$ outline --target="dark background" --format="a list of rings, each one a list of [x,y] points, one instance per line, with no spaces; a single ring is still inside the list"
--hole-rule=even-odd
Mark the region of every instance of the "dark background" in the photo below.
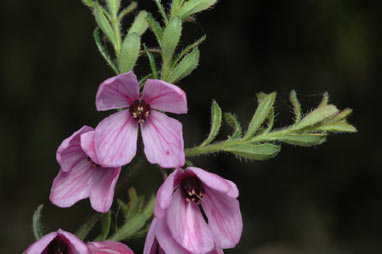
[[[255,93],[278,91],[276,128],[292,124],[292,111],[288,101],[288,92],[295,88],[306,112],[317,105],[323,92],[328,91],[332,102],[340,108],[350,107],[355,110],[349,120],[359,129],[357,134],[333,135],[322,145],[310,149],[283,145],[281,154],[269,161],[241,161],[230,155],[203,156],[193,161],[197,166],[208,169],[236,182],[241,192],[239,197],[244,223],[244,229],[241,241],[236,248],[225,253],[287,254],[295,253],[382,253],[382,195],[381,100],[381,1],[332,0],[244,1],[221,0],[213,10],[199,15],[196,23],[185,25],[182,43],[190,43],[206,33],[208,37],[201,47],[201,59],[199,67],[193,74],[178,84],[187,92],[189,115],[176,117],[183,122],[185,147],[191,147],[201,142],[208,132],[210,103],[214,97],[224,111],[237,114],[243,125],[247,125],[256,107]],[[48,197],[52,181],[59,169],[55,159],[55,152],[61,141],[85,124],[94,126],[110,112],[100,113],[95,110],[94,100],[98,85],[113,74],[98,52],[91,36],[96,23],[88,10],[79,0],[63,1],[20,1],[4,0],[0,9],[0,59],[1,105],[2,111],[0,125],[0,253],[20,253],[34,241],[31,226],[32,213],[39,204],[44,203],[43,218],[46,233],[62,228],[72,232],[92,210],[87,199],[70,208],[61,210],[49,203]],[[146,170],[138,177],[135,186],[139,192],[148,196],[155,192],[161,181],[160,173],[155,168]],[[155,11],[153,1],[139,1],[140,7]],[[136,71],[148,70],[146,62],[141,61]],[[130,244],[140,254],[141,242],[135,241]],[[223,139],[230,133],[226,127],[219,137]],[[145,36],[148,45],[154,45],[151,36]]]

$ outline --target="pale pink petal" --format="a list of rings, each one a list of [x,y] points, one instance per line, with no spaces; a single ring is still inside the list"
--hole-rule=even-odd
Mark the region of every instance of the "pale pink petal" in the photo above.
[[[60,207],[69,207],[78,201],[89,197],[93,172],[93,167],[89,161],[85,158],[77,162],[69,172],[65,172],[61,169],[54,180],[51,190],[50,197],[50,201],[54,204]]]
[[[228,248],[233,248],[239,241],[241,236],[243,224],[238,200],[230,197],[218,191],[212,189],[208,187],[205,187],[205,195],[203,196],[203,200],[201,204],[203,208],[208,219],[208,224],[214,236],[216,246],[223,249]]]
[[[108,79],[101,84],[97,92],[96,99],[96,106],[98,111],[102,111],[111,109],[122,108],[128,107],[130,105],[139,98],[139,86],[137,78],[133,71],[129,71],[131,72],[121,74],[117,76]]]
[[[38,254],[42,253],[52,240],[56,238],[57,234],[57,232],[52,232],[46,235],[45,235],[28,247],[29,248],[22,253],[26,254]]]
[[[177,86],[174,85],[161,80],[148,79],[145,84],[142,94],[142,98],[146,103],[150,104],[151,108],[164,111],[178,114],[182,114],[187,113],[187,102],[185,92]]]
[[[223,250],[219,248],[214,249],[212,252],[208,253],[210,254],[224,254]]]
[[[88,246],[90,250],[90,254],[134,254],[134,253],[129,247],[122,243],[113,241],[104,241],[102,242],[90,242],[89,241]]]
[[[166,223],[165,218],[158,220],[155,230],[156,236],[159,244],[158,251],[161,254],[192,254],[192,253],[185,249],[172,237],[171,233],[168,228]],[[194,253],[204,253],[200,251],[196,252]],[[148,253],[144,252],[144,254],[150,254],[152,253]]]
[[[239,194],[239,192],[236,186],[233,182],[223,178],[213,173],[211,173],[202,169],[194,167],[188,167],[185,171],[192,172],[203,182],[203,183],[211,188],[216,190],[227,195],[232,198],[237,198]]]
[[[144,151],[149,162],[153,164],[158,164],[163,168],[175,168],[183,166],[185,162],[184,146],[183,141],[182,124],[175,119],[169,117],[162,113],[154,111],[151,111],[151,115],[145,121],[141,126],[142,136],[144,147]]]
[[[144,248],[144,254],[156,254],[157,246],[157,242],[155,234],[155,231],[157,223],[157,218],[154,217],[152,221],[146,237]]]
[[[93,172],[92,187],[90,193],[90,200],[92,208],[97,211],[102,213],[106,213],[110,208],[112,204],[114,195],[114,190],[120,173],[121,167],[115,168],[107,168],[97,167],[93,168],[94,174]]]
[[[73,166],[73,164],[75,164],[80,160],[83,158],[84,154],[81,149],[80,142],[80,138],[81,134],[94,130],[90,127],[85,125],[80,129],[64,140],[58,148],[56,153],[56,157],[59,164],[62,170],[66,171],[64,172],[70,171]]]
[[[119,112],[115,113],[101,121],[96,128],[95,137],[95,148],[98,159],[101,166],[110,167],[119,167],[128,163],[132,160],[136,153],[137,141],[138,124],[136,120],[130,116],[129,110],[124,110]]]
[[[71,233],[67,232],[63,230],[59,229],[56,233],[68,241],[66,241],[69,250],[68,253],[75,254],[88,254],[89,252],[89,250],[85,243],[84,244],[81,240]]]
[[[177,177],[175,176],[180,176],[184,174],[182,170],[178,169],[177,169],[169,175],[160,187],[158,191],[156,196],[156,200],[154,209],[154,213],[157,218],[162,218],[165,214],[166,210],[170,204],[172,197],[172,195],[177,184],[176,184],[175,180]]]
[[[94,163],[99,165],[100,163],[97,156],[95,148],[94,135],[95,137],[95,131],[88,131],[90,132],[83,133],[81,136],[81,147],[83,151],[91,160]]]
[[[203,217],[198,206],[192,201],[188,202],[185,200],[179,188],[174,193],[170,206],[168,207],[165,219],[169,230],[173,238],[185,249],[192,253],[206,253],[210,251],[214,248],[214,239],[209,227]],[[158,240],[163,249],[164,247],[160,241],[158,233],[156,233]]]

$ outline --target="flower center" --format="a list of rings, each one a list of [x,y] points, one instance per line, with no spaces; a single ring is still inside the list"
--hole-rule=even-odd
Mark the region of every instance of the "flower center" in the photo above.
[[[205,190],[202,183],[201,182],[197,177],[193,176],[187,176],[182,179],[180,186],[181,191],[183,195],[187,202],[192,201],[196,203],[198,205],[200,204],[205,193]]]
[[[57,237],[49,244],[46,250],[48,251],[42,253],[53,254],[68,254],[68,247],[66,243],[61,239]]]
[[[145,104],[147,103],[143,100],[135,100],[133,104],[130,107],[130,113],[133,118],[139,122],[137,123],[143,123],[146,118],[149,117],[151,110],[150,104]]]
[[[94,162],[88,157],[87,156],[87,160],[90,162],[93,167],[101,167],[99,165]]]

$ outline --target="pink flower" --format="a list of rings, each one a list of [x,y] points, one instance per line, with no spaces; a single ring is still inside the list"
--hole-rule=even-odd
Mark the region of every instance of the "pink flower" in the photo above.
[[[89,250],[85,243],[84,243],[74,235],[70,233],[60,229],[57,230],[59,231],[50,233],[44,236],[40,239],[31,245],[28,249],[24,251],[24,254],[51,254],[49,253],[60,254],[68,253],[73,254],[90,254]]]
[[[240,240],[242,229],[242,219],[239,206],[237,199],[239,193],[235,184],[214,174],[195,167],[188,167],[185,171],[178,169],[171,173],[159,189],[157,195],[154,211],[155,216],[147,236],[144,251],[145,254],[154,254],[157,248],[163,253],[170,254],[177,254],[181,253],[190,254],[223,253],[222,249],[233,248]]]
[[[114,168],[108,168],[100,166],[98,159],[95,153],[94,144],[94,131],[91,127],[85,126],[63,141],[59,147],[56,154],[57,160],[61,168],[52,185],[50,196],[50,201],[54,204],[60,207],[69,207],[78,201],[89,197],[93,209],[99,212],[106,213],[111,207],[113,199],[115,186],[120,173],[120,167]]]
[[[134,252],[128,247],[126,245],[119,242],[109,241],[105,241],[101,242],[90,242],[87,244],[89,248],[90,252],[90,254],[134,254]]]
[[[98,90],[96,98],[96,108],[100,111],[123,108],[123,110],[113,114],[101,121],[96,128],[95,137],[95,148],[100,164],[104,166],[118,167],[129,163],[136,154],[138,131],[139,125],[141,130],[145,153],[148,161],[153,164],[158,164],[164,168],[180,167],[184,165],[185,160],[182,129],[182,124],[178,121],[165,115],[165,114],[159,111],[164,111],[178,114],[187,113],[187,105],[185,92],[176,86],[161,80],[147,79],[141,95],[139,91],[139,86],[136,75],[131,71],[108,79],[101,84]]]

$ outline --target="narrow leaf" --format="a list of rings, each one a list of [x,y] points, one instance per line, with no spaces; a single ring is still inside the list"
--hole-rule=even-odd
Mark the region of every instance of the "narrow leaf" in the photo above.
[[[276,97],[276,93],[274,92],[265,97],[259,104],[255,113],[253,117],[252,118],[247,131],[244,137],[244,139],[249,138],[255,134],[258,129],[268,116],[272,109],[273,109],[273,105]]]
[[[99,28],[96,28],[93,33],[94,38],[98,49],[103,57],[106,61],[111,67],[115,72],[117,74],[119,74],[119,71],[117,67],[114,62],[109,55],[106,49],[102,44],[100,37],[99,30]]]
[[[323,95],[323,97],[318,107],[323,107],[328,105],[329,100],[329,96],[328,92],[325,92]]]
[[[149,61],[152,73],[154,79],[158,79],[158,74],[157,70],[154,56],[152,55],[148,48],[144,45],[144,49]]]
[[[206,38],[206,35],[203,36],[195,42],[189,45],[180,53],[177,56],[173,62],[173,66],[174,68],[176,64],[189,52],[200,45]]]
[[[175,83],[187,76],[194,70],[195,70],[199,62],[199,56],[200,54],[198,49],[194,49],[191,53],[185,56],[175,68],[171,73],[167,79],[169,83]]]
[[[224,148],[224,151],[230,152],[238,156],[250,159],[259,160],[266,160],[275,157],[280,151],[280,146],[268,143],[264,143],[264,144],[255,145],[251,144],[241,144],[230,146]]]
[[[347,108],[343,110],[336,115],[328,121],[326,122],[328,123],[332,123],[340,121],[344,119],[349,116],[352,112],[352,109],[348,108]]]
[[[168,24],[168,19],[164,9],[160,1],[161,0],[154,0],[160,13],[162,16],[163,20],[166,25]]]
[[[161,43],[162,51],[163,63],[165,64],[169,64],[175,51],[177,45],[179,41],[181,34],[182,27],[182,23],[179,17],[175,17],[177,18],[172,19],[169,23],[165,28],[163,34]]]
[[[121,52],[119,56],[119,68],[122,73],[127,72],[133,69],[139,56],[140,50],[141,41],[140,40],[140,36],[135,33],[132,33],[127,35],[123,42]]]
[[[129,213],[129,209],[130,209],[128,205],[121,200],[119,198],[117,201],[120,209],[121,209],[124,215],[125,219],[126,220],[127,220]]]
[[[230,113],[225,113],[224,116],[224,118],[228,125],[229,125],[233,128],[234,132],[233,133],[229,139],[230,140],[236,139],[241,137],[242,133],[242,131],[241,126],[236,117],[236,116]]]
[[[106,10],[96,2],[94,6],[94,13],[96,21],[98,25],[103,32],[112,44],[115,45],[116,40],[115,37],[112,27],[108,19],[105,15],[104,12],[106,12]]]
[[[128,35],[134,33],[138,34],[140,37],[146,31],[149,26],[147,19],[147,17],[148,13],[145,11],[140,11],[138,15],[136,17],[133,23],[128,31]]]
[[[325,142],[326,140],[326,135],[324,134],[287,134],[279,137],[278,136],[276,140],[286,143],[294,145],[302,146],[307,147],[321,144]]]
[[[36,239],[37,240],[38,240],[43,236],[41,220],[41,213],[43,206],[43,204],[42,204],[38,206],[35,211],[32,218],[32,222],[33,232]]]
[[[295,117],[295,123],[298,123],[301,119],[301,107],[299,102],[297,98],[296,92],[293,89],[290,93],[289,99],[291,103],[293,106]]]
[[[120,7],[120,1],[122,0],[108,0],[106,1],[108,6],[108,7],[111,14],[111,15],[116,17],[119,9]]]
[[[217,0],[190,0],[185,3],[179,11],[178,14],[182,19],[185,19],[194,14],[198,12],[200,12],[209,8],[217,2]]]
[[[303,128],[312,126],[329,118],[333,116],[338,113],[338,109],[333,105],[326,105],[328,106],[323,106],[318,108],[314,110],[308,114],[298,123],[293,127],[294,130],[301,129]]]
[[[155,18],[149,13],[148,12],[147,18],[146,16],[149,25],[155,36],[159,45],[161,45],[162,35],[163,33],[161,25],[157,22]]]
[[[346,120],[343,120],[338,122],[330,124],[326,124],[317,128],[317,130],[323,131],[334,132],[348,132],[352,133],[357,132],[357,129],[352,125],[346,122]]]
[[[213,100],[211,108],[211,128],[207,139],[199,146],[202,147],[212,142],[215,138],[219,132],[220,126],[221,126],[222,116],[222,112],[219,106],[215,100]]]
[[[83,4],[91,8],[93,7],[95,3],[94,4],[94,0],[82,0]]]
[[[145,225],[146,219],[145,214],[141,213],[140,213],[129,219],[110,239],[110,240],[115,241],[120,241],[127,240],[131,237],[137,232]]]
[[[154,208],[155,202],[156,201],[155,196],[152,196],[145,206],[143,210],[143,214],[145,215],[146,220],[150,219],[153,215]]]
[[[129,200],[129,204],[130,206],[138,200],[138,196],[136,191],[134,187],[130,187],[132,188],[129,188],[128,192]]]
[[[102,233],[101,237],[101,241],[106,240],[110,232],[111,222],[111,212],[109,211],[102,217],[101,222]]]
[[[135,2],[131,2],[127,7],[122,10],[118,16],[119,21],[120,21],[128,14],[137,8],[137,3]]]

